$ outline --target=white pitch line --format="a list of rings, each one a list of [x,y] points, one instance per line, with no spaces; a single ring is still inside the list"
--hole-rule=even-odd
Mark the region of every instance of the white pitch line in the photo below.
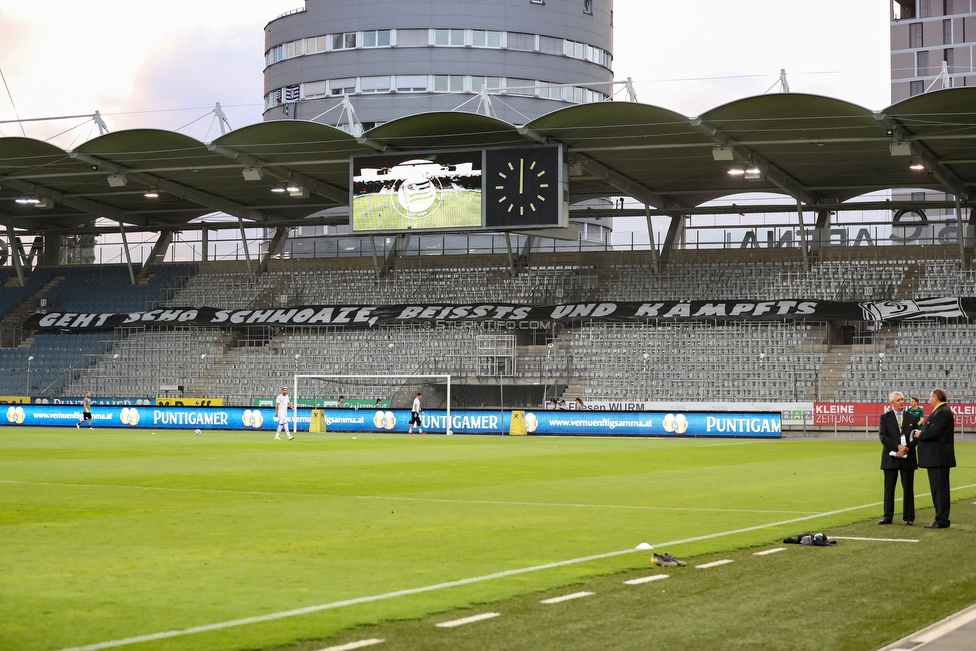
[[[384,639],[371,638],[345,644],[320,649],[319,651],[349,651],[379,644],[385,641]]]
[[[494,612],[490,612],[463,618],[439,623],[434,626],[444,628],[451,628],[477,622],[493,618],[500,616],[500,613]]]
[[[143,635],[62,649],[59,651],[97,651],[150,641],[179,637],[199,633],[270,621],[348,606],[374,602],[518,575],[634,553],[640,550],[630,547],[622,550],[511,570],[424,586],[311,606],[285,611],[198,626]],[[756,531],[879,506],[883,502],[874,502],[856,506],[732,530],[658,543],[654,547],[673,546]],[[975,484],[961,487],[957,490],[976,487]]]
[[[543,600],[539,603],[546,604],[555,604],[560,603],[593,595],[595,592],[583,591]]]
[[[698,569],[707,569],[733,563],[734,561],[730,559],[724,559],[705,564],[694,566]]]
[[[845,540],[867,541],[890,542],[898,542],[917,543],[920,541],[916,539],[900,539],[882,538],[860,537],[833,536],[832,539]]]
[[[624,584],[629,585],[638,585],[646,583],[669,578],[670,575],[666,574],[657,574],[624,581]]]
[[[778,547],[780,548],[775,548],[757,552],[754,552],[753,555],[760,556],[764,556],[784,551],[788,548]]]

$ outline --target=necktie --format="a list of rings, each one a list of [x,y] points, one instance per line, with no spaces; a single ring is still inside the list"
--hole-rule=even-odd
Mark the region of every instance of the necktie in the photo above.
[[[903,421],[903,416],[902,412],[896,412],[896,417],[897,423],[899,430],[901,429]]]

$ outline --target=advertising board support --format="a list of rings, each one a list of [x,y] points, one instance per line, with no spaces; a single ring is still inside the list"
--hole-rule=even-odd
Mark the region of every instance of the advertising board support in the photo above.
[[[325,410],[320,408],[312,409],[309,430],[310,433],[326,433],[326,427]]]
[[[511,421],[508,434],[511,436],[526,436],[527,434],[525,418],[525,412],[522,410],[513,410],[511,413]]]

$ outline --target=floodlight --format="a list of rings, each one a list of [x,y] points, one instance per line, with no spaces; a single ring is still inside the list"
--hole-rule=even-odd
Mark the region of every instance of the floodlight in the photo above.
[[[263,169],[258,167],[245,167],[242,171],[243,178],[247,181],[260,181],[263,177]]]
[[[910,169],[915,171],[924,170],[925,166],[924,161],[920,158],[916,158],[912,160],[912,161],[909,167]]]
[[[757,166],[753,165],[744,170],[744,178],[747,180],[763,180],[763,174],[761,170]]]
[[[910,143],[906,141],[894,140],[889,143],[889,148],[891,156],[911,156],[912,153]]]
[[[26,196],[20,197],[14,200],[16,203],[24,205],[35,205],[40,203],[40,198],[35,195],[28,195]]]
[[[278,183],[271,188],[271,192],[276,193],[282,193],[286,192],[287,183]]]
[[[107,178],[108,183],[110,187],[123,187],[127,185],[127,179],[125,174],[110,174]]]
[[[732,147],[724,146],[717,146],[712,149],[713,160],[718,161],[729,161],[734,160],[733,149]]]
[[[741,176],[745,175],[746,171],[745,167],[741,165],[737,165],[729,169],[727,173],[733,176]]]
[[[154,199],[159,197],[159,193],[157,188],[154,186],[146,190],[143,197],[147,198]]]

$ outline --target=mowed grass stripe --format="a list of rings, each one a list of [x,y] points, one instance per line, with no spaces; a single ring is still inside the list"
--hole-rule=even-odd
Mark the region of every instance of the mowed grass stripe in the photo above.
[[[0,491],[0,588],[5,604],[0,629],[0,647],[42,651],[245,619],[406,590],[419,591],[397,599],[319,611],[183,638],[188,647],[215,649],[258,648],[334,633],[364,622],[403,618],[575,583],[585,577],[647,565],[631,548],[643,539],[682,541],[681,556],[688,557],[795,535],[797,518],[764,518],[762,513],[553,508],[550,503],[629,505],[813,513],[818,531],[862,517],[834,508],[877,503],[880,494],[875,442],[770,442],[709,448],[715,441],[375,436],[354,441],[336,435],[300,438],[301,447],[276,446],[265,434],[233,433],[198,438],[187,432],[88,432],[3,428],[0,437],[0,476],[13,481],[154,486],[168,491],[111,491],[6,483]],[[369,497],[317,503],[300,497],[248,494],[244,491]],[[503,573],[497,580],[459,584],[448,590],[421,591],[424,587]],[[455,500],[543,503],[543,507],[464,503]],[[971,467],[955,469],[953,483],[976,478]],[[389,501],[388,497],[435,498],[449,501]],[[592,559],[575,564],[552,564],[552,559]],[[708,538],[716,532],[733,532],[723,539]],[[227,490],[219,497],[204,490]]]
[[[607,504],[570,503],[456,499],[412,497],[355,495],[282,492],[192,488],[171,488],[152,486],[108,484],[84,484],[60,482],[44,482],[17,480],[0,480],[0,483],[86,488],[148,490],[183,492],[197,492],[234,495],[238,494],[277,497],[321,498],[326,499],[356,499],[468,504],[481,504],[519,507],[523,506],[598,509],[620,509],[718,512],[719,513],[760,513],[765,514],[812,513],[803,511],[786,511],[763,509],[724,509],[692,508],[680,506],[662,506]]]
[[[795,546],[788,555],[754,556],[755,547],[695,559],[703,564],[724,556],[736,562],[717,572],[693,572],[677,568],[666,582],[635,588],[620,579],[637,573],[592,578],[573,586],[597,593],[589,599],[572,601],[557,608],[541,605],[536,594],[478,606],[504,614],[492,628],[489,639],[477,630],[443,639],[424,634],[427,621],[391,623],[354,630],[386,635],[399,651],[481,651],[489,646],[492,650],[631,649],[660,648],[672,651],[696,651],[709,648],[749,651],[760,649],[874,651],[898,639],[916,644],[945,623],[944,616],[962,611],[961,621],[966,621],[967,605],[976,601],[976,559],[971,552],[971,541],[976,529],[976,509],[953,505],[953,525],[957,535],[947,536],[949,529],[923,534],[922,544],[898,552],[899,562],[907,568],[924,567],[925,571],[890,571],[891,551],[882,545],[841,544],[834,547]],[[876,517],[830,531],[852,536],[876,530]],[[912,616],[905,616],[904,603],[912,603]],[[930,622],[939,623],[915,633]],[[931,508],[918,513],[931,516]]]
[[[322,604],[258,616],[198,626],[180,630],[166,631],[116,640],[112,640],[79,647],[69,647],[59,651],[97,651],[146,642],[182,637],[202,633],[295,617],[312,613],[441,590],[533,572],[594,561],[644,551],[636,548],[549,563],[544,565],[501,572],[490,575],[470,578],[376,595],[366,596],[334,603]],[[704,538],[719,538],[740,533],[741,530],[717,533],[691,540],[682,540],[659,543],[658,546],[675,546],[683,543],[700,541]],[[706,569],[733,563],[728,558],[696,566],[697,569]],[[784,522],[775,522],[755,528],[779,527]],[[858,510],[863,507],[844,508],[842,512]],[[790,520],[786,523],[805,520],[815,516]],[[824,516],[833,514],[819,514]]]

